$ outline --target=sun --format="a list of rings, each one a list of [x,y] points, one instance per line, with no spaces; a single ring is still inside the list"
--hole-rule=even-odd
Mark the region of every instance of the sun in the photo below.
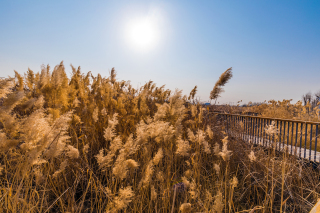
[[[129,22],[127,26],[126,36],[129,44],[136,49],[141,50],[147,50],[155,47],[159,41],[159,37],[160,33],[157,24],[157,22],[150,17],[145,17],[137,19],[136,19]]]

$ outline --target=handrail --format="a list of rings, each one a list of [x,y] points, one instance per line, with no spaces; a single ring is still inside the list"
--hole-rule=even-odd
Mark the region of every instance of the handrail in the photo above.
[[[272,120],[277,120],[281,121],[294,122],[310,124],[320,125],[320,122],[307,121],[297,120],[287,119],[275,118],[267,117],[257,116],[245,115],[237,114],[221,113],[214,112],[210,112],[208,113],[216,114],[227,115],[238,116],[245,117],[256,118]]]

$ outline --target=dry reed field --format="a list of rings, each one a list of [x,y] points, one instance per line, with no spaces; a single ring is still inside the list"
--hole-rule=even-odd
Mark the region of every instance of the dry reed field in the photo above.
[[[257,146],[252,146],[240,138],[228,136],[217,118],[205,119],[208,114],[207,110],[194,100],[197,87],[192,90],[189,96],[183,96],[181,90],[171,91],[150,81],[136,90],[129,82],[116,80],[116,71],[112,69],[109,77],[93,76],[90,72],[84,75],[79,68],[72,67],[72,75],[68,79],[62,62],[51,70],[49,66],[43,66],[40,72],[36,73],[29,69],[23,76],[15,71],[15,77],[0,80],[0,212],[158,212],[215,212],[219,213],[242,212],[309,212],[319,197],[320,190],[319,181],[320,175],[318,169],[289,155],[285,152],[279,154],[273,149],[267,150]],[[258,106],[249,110],[259,112],[262,116],[315,120],[317,111],[303,111],[306,107],[299,105],[289,105],[287,101]],[[231,68],[222,73],[210,94],[211,100],[216,100],[221,94],[225,85],[232,76]],[[268,134],[273,134],[277,129],[272,125],[266,127]],[[240,126],[233,131],[242,131]]]

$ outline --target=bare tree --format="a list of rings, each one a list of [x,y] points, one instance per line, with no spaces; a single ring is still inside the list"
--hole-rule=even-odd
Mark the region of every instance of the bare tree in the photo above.
[[[312,94],[309,92],[304,95],[302,97],[304,104],[304,106],[307,105],[308,101],[310,104],[312,99]]]
[[[314,94],[314,95],[319,102],[320,98],[320,89],[319,91]]]
[[[319,91],[313,94],[312,94],[309,92],[302,96],[302,99],[305,107],[309,102],[310,106],[308,109],[307,109],[309,113],[309,109],[310,110],[312,111],[317,105],[320,101],[320,89]]]

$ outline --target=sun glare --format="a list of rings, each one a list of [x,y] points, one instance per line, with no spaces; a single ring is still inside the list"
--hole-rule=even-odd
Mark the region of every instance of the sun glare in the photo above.
[[[138,50],[147,50],[155,47],[157,44],[159,40],[159,35],[160,33],[157,25],[158,23],[151,17],[145,17],[140,19],[132,20],[132,21],[128,23],[127,28],[126,35],[128,43],[134,48]]]

